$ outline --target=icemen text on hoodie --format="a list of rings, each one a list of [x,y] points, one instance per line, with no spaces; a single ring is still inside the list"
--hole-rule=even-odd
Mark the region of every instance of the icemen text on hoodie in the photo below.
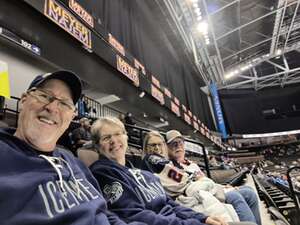
[[[116,213],[119,217],[127,222],[136,221],[140,221],[150,225],[203,225],[208,216],[195,212],[189,208],[183,207],[176,203],[170,198],[166,194],[157,177],[149,172],[134,168],[130,168],[121,165],[114,161],[108,159],[103,156],[101,159],[92,164],[90,168],[93,174],[96,178],[107,201],[108,207],[112,212]]]
[[[64,150],[56,149],[51,156],[41,155],[34,149],[26,143],[13,135],[16,130],[9,129],[5,130],[0,130],[0,224],[3,225],[99,225],[122,225],[126,224],[113,214],[107,211],[106,202],[99,191],[99,187],[89,171],[80,161]]]

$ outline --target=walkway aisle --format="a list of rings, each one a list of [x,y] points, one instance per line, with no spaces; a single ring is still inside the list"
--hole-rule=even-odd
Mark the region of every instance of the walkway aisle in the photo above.
[[[274,221],[272,220],[264,202],[259,200],[260,205],[260,209],[262,225],[275,225]],[[255,191],[257,195],[258,199],[259,199],[257,191],[252,177],[250,174],[247,174],[246,182],[245,184],[253,188]]]

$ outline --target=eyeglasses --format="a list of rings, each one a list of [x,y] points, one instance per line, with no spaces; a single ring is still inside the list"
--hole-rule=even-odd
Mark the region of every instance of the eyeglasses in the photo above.
[[[112,137],[120,138],[121,136],[126,134],[126,132],[124,131],[120,132],[118,132],[113,134],[105,135],[101,136],[100,138],[100,142],[103,143],[109,143],[112,139]]]
[[[155,148],[157,146],[159,148],[160,148],[165,144],[163,143],[150,143],[146,145],[150,148]]]
[[[176,148],[180,146],[183,146],[184,144],[184,140],[182,139],[180,139],[176,141],[173,141],[167,145],[172,148]]]
[[[33,88],[29,90],[28,89],[27,93],[32,96],[36,98],[38,101],[47,105],[51,103],[56,100],[58,101],[58,106],[60,110],[65,111],[75,111],[76,108],[74,104],[67,100],[63,100],[56,97],[45,92],[45,91],[35,88]]]

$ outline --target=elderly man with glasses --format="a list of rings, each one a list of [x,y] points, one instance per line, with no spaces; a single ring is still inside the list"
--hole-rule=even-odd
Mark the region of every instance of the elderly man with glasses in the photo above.
[[[66,151],[55,146],[58,140],[68,127],[75,114],[75,105],[81,94],[81,81],[75,74],[69,71],[58,71],[53,73],[37,76],[30,85],[28,90],[22,96],[20,102],[21,110],[19,115],[17,129],[10,129],[0,130],[0,220],[2,225],[20,224],[24,225],[45,224],[52,225],[56,224],[77,225],[93,225],[126,224],[107,211],[106,203],[99,190],[98,184],[89,171],[81,162]]]
[[[176,130],[171,130],[166,133],[166,140],[168,148],[168,156],[175,166],[180,169],[190,174],[191,181],[196,181],[195,190],[199,188],[201,189],[203,188],[207,191],[211,191],[208,189],[213,189],[216,185],[211,179],[207,178],[200,168],[196,163],[192,162],[185,158],[184,138],[180,132]],[[251,188],[252,187],[244,186],[238,187],[224,186],[225,198],[225,202],[232,205],[236,211],[241,221],[250,221],[261,225],[261,221],[259,209],[258,199],[255,193]],[[205,184],[205,185],[200,184],[202,183]]]

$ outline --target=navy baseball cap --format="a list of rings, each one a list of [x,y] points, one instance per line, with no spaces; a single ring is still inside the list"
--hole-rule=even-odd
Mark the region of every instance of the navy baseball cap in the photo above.
[[[28,88],[28,90],[35,87],[39,87],[46,81],[52,79],[57,79],[62,81],[67,84],[67,86],[71,89],[73,102],[75,105],[81,96],[82,90],[82,84],[80,78],[74,73],[70,71],[65,70],[61,70],[50,73],[48,73],[41,75],[38,76],[33,80]]]

